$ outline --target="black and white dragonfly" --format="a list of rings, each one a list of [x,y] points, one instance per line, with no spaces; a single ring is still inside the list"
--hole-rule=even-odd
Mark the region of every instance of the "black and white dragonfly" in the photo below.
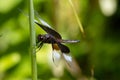
[[[72,58],[70,54],[68,53],[70,53],[70,49],[66,46],[61,43],[76,43],[80,41],[78,40],[63,40],[60,34],[48,26],[46,25],[41,24],[37,21],[35,19],[35,23],[46,32],[48,33],[46,34],[42,34],[44,35],[39,34],[37,38],[37,43],[38,43],[37,47],[40,49],[43,45],[45,43],[51,44],[52,46],[53,52],[52,53],[52,57],[53,61],[55,64],[59,64],[59,62],[62,58],[63,59],[70,65],[72,61]]]

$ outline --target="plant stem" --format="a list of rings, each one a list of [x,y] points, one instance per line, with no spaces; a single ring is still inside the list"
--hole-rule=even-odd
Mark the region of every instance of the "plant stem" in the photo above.
[[[84,30],[81,22],[80,21],[80,20],[76,11],[72,2],[72,0],[69,0],[69,4],[70,4],[73,10],[75,16],[78,24],[80,28],[80,30],[84,37],[85,37]]]
[[[37,69],[36,56],[36,47],[35,49],[36,45],[36,40],[35,33],[34,20],[34,11],[33,4],[33,0],[29,0],[29,17],[30,31],[30,45],[31,59],[31,66],[32,76],[32,80],[37,80]]]

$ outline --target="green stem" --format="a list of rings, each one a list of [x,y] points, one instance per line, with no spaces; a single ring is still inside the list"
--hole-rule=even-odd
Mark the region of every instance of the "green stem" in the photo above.
[[[31,59],[31,66],[32,76],[32,80],[37,80],[37,69],[36,56],[36,47],[35,49],[36,45],[36,40],[35,33],[34,20],[34,11],[33,4],[33,0],[29,0],[29,17],[30,31],[30,45]]]

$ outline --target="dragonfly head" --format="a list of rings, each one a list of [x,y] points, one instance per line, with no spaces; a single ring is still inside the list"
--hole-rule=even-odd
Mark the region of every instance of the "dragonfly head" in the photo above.
[[[43,41],[45,39],[44,35],[39,34],[37,38],[38,42]]]

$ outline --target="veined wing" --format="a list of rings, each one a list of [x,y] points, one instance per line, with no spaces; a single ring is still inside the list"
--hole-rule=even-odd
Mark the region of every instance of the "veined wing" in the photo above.
[[[63,55],[63,58],[68,65],[69,66],[71,67],[72,65],[72,57],[69,52],[69,55],[68,53],[66,54],[67,53],[63,53],[62,57]]]
[[[54,30],[45,25],[43,25],[39,23],[35,20],[35,23],[43,29],[43,30],[57,38],[60,39],[62,38],[60,34]]]
[[[64,59],[69,66],[71,66],[72,62],[72,58],[70,54],[70,51],[68,47],[60,43],[58,43],[58,45],[61,50],[63,59]]]
[[[52,44],[53,51],[52,54],[52,58],[55,65],[58,66],[62,58],[61,56],[62,54],[60,50],[60,49],[57,44]]]
[[[61,61],[62,58],[68,65],[69,66],[73,65],[72,64],[72,58],[70,54],[69,53],[70,51],[68,47],[64,45],[60,44],[52,44],[53,50],[53,55],[52,53],[53,57],[53,61],[56,65],[60,63],[59,62]],[[63,51],[63,49],[64,49],[64,50]]]

